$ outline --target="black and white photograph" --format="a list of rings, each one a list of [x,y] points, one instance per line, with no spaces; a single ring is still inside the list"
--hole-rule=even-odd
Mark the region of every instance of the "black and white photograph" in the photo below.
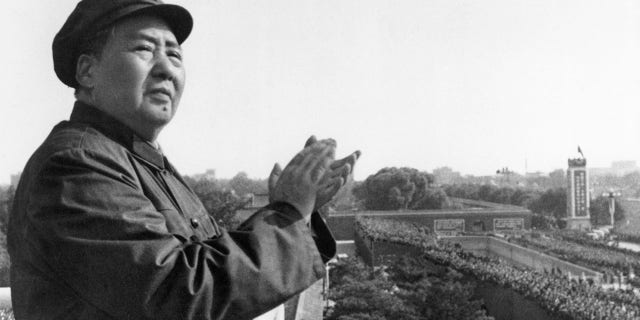
[[[0,14],[5,70],[0,89],[5,102],[0,140],[0,320],[65,319],[452,320],[567,320],[640,319],[640,1],[628,0],[425,0],[326,0],[218,1],[196,0],[58,0],[5,2]]]

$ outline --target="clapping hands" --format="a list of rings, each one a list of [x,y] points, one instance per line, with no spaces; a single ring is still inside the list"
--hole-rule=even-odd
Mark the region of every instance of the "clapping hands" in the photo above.
[[[283,201],[293,205],[301,214],[308,221],[312,212],[323,206],[331,200],[344,185],[353,171],[354,166],[360,155],[360,151],[356,151],[341,160],[334,160],[335,156],[336,142],[332,139],[317,140],[313,135],[307,141],[303,150],[296,155],[283,170],[279,164],[275,164],[268,180],[270,202]]]

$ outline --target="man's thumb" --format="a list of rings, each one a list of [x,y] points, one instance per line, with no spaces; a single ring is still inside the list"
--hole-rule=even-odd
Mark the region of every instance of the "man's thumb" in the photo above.
[[[268,187],[271,191],[274,188],[282,172],[282,170],[281,166],[277,163],[275,163],[273,168],[269,176],[268,181]]]

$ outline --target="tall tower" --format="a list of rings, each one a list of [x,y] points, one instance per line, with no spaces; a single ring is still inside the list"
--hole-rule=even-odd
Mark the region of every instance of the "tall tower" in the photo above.
[[[568,159],[567,182],[567,213],[566,220],[568,229],[572,229],[587,230],[591,228],[590,215],[589,209],[590,203],[588,179],[588,175],[585,158]]]

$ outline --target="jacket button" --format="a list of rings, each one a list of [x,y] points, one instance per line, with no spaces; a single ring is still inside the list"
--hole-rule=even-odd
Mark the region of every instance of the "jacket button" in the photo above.
[[[193,228],[198,228],[200,224],[198,220],[199,219],[193,218],[192,217],[190,221]]]

